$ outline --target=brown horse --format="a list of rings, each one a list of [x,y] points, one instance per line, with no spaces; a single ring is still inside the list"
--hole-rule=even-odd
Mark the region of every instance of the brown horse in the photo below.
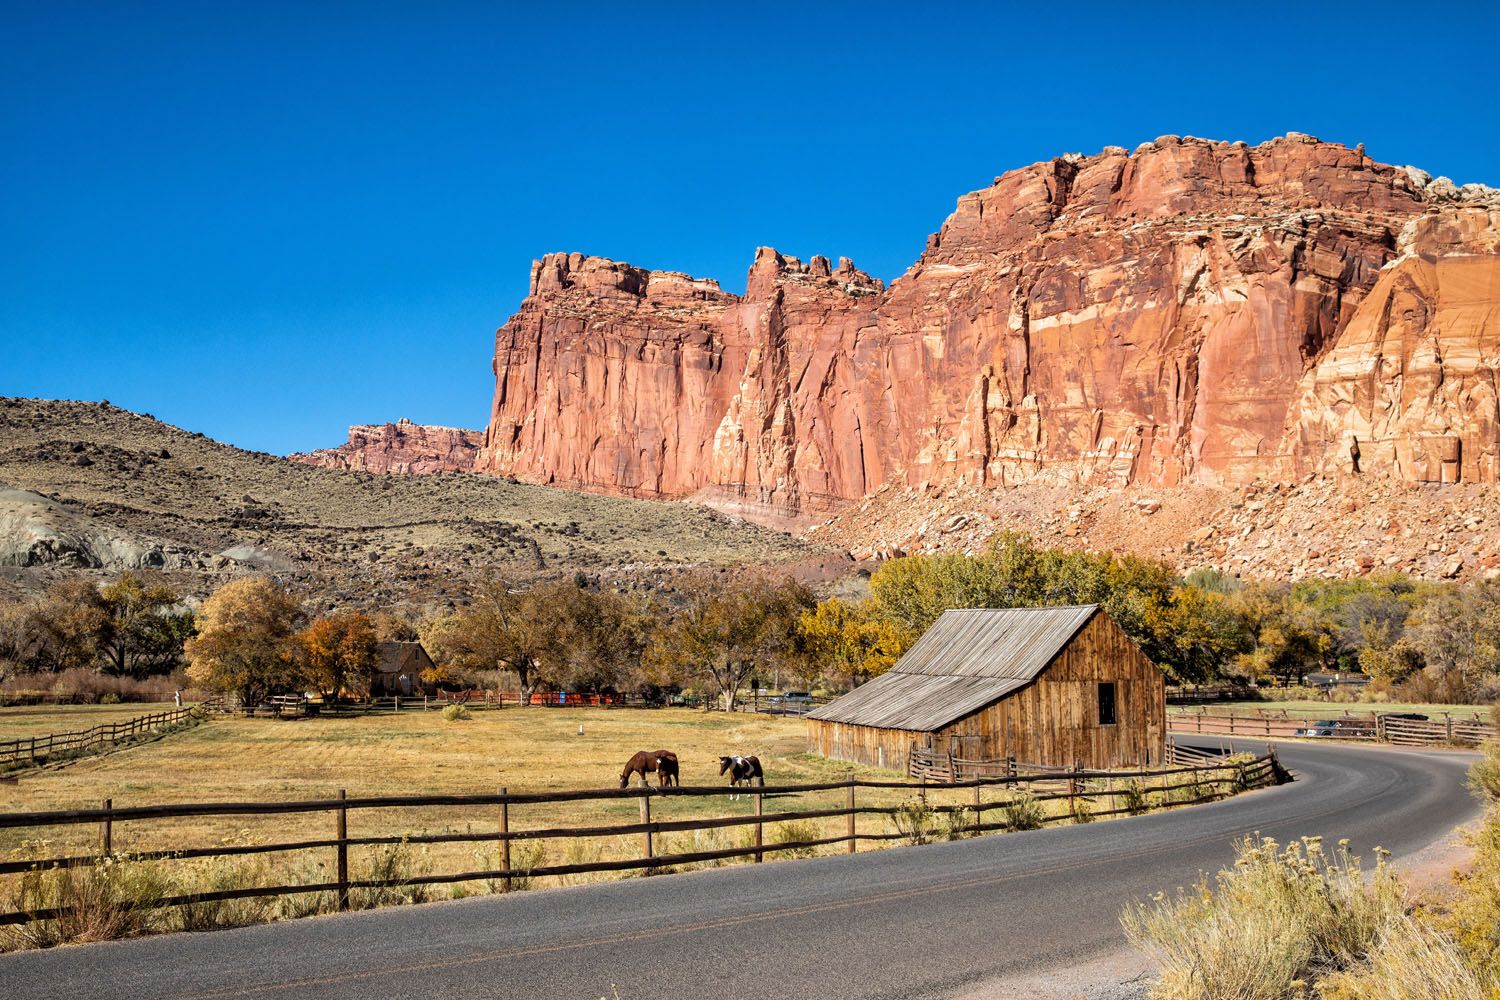
[[[653,772],[659,773],[659,787],[665,787],[672,783],[680,785],[678,757],[673,752],[666,750],[658,750],[653,752],[638,751],[630,758],[620,776],[620,785],[622,789],[628,787],[632,775],[639,774],[643,785],[647,783],[647,774]]]

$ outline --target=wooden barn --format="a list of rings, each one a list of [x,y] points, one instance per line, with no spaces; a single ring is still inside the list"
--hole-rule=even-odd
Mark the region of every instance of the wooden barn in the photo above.
[[[903,769],[914,746],[968,760],[999,761],[1013,755],[1019,762],[1101,768],[1161,763],[1165,750],[1165,689],[1163,675],[1098,605],[1071,607],[948,610],[887,673],[807,715],[809,749],[824,756],[892,769]]]
[[[372,694],[404,696],[421,692],[424,686],[420,676],[423,670],[431,669],[434,663],[420,642],[408,641],[389,641],[377,643],[376,650],[375,672],[372,679]]]

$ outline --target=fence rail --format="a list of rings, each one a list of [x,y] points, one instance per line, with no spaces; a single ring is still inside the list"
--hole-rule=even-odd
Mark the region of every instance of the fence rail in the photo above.
[[[892,817],[903,810],[898,806],[858,804],[857,789],[910,789],[925,806],[932,787],[922,782],[856,779],[851,771],[845,780],[758,787],[751,790],[718,786],[605,788],[552,792],[436,795],[348,798],[342,789],[331,799],[284,802],[227,802],[118,807],[106,799],[100,808],[0,814],[0,830],[95,825],[99,831],[96,852],[0,862],[0,875],[93,865],[113,854],[115,826],[120,823],[210,816],[324,814],[330,835],[267,844],[225,843],[212,847],[129,853],[131,860],[173,863],[188,859],[313,850],[333,850],[335,880],[316,883],[241,887],[168,896],[142,904],[158,907],[256,897],[318,893],[334,893],[339,909],[348,909],[351,890],[489,880],[508,892],[513,879],[650,869],[743,858],[761,862],[768,853],[842,844],[848,853],[857,852],[859,844],[909,838],[909,832],[857,828],[858,817]],[[1015,790],[1025,788],[1036,802],[1067,800],[1068,810],[1041,822],[1071,821],[1088,802],[1090,818],[1142,811],[1141,790],[1160,793],[1163,805],[1187,805],[1276,781],[1279,771],[1272,754],[1248,763],[1225,763],[1124,772],[1069,771],[1059,786],[1057,775],[1020,775],[960,780],[947,789],[972,789],[970,801],[962,805],[929,805],[931,815],[958,814],[957,833],[975,834],[1012,828],[1006,821],[987,818],[986,813],[1010,806]],[[500,848],[499,868],[425,874],[399,879],[364,879],[349,877],[350,848],[397,844],[493,843]],[[429,806],[464,806],[482,809],[488,821],[480,831],[350,836],[349,814]],[[510,848],[516,840],[640,836],[640,857],[514,868]],[[634,798],[639,804],[639,822],[519,830],[512,825],[515,806]],[[730,795],[750,795],[754,809],[748,814],[652,820],[651,802],[671,798],[720,798]],[[745,846],[690,852],[658,853],[655,838],[659,834],[750,826],[753,835]],[[766,843],[765,827],[773,823],[844,818],[836,835]],[[839,805],[766,813],[765,797],[842,791]],[[55,919],[66,914],[62,908],[0,913],[0,925]],[[1005,794],[986,801],[985,792]],[[1091,809],[1102,799],[1107,809]]]
[[[167,711],[140,716],[114,723],[103,724],[84,730],[34,735],[0,742],[0,765],[33,765],[55,757],[81,754],[100,749],[182,723],[191,717],[197,709],[193,707],[182,707]]]
[[[1403,745],[1454,745],[1475,744],[1497,737],[1497,728],[1471,718],[1444,713],[1442,718],[1421,720],[1404,718],[1392,713],[1334,714],[1319,716],[1290,716],[1285,711],[1225,713],[1199,710],[1171,713],[1168,718],[1169,729],[1182,733],[1268,738],[1308,736]]]

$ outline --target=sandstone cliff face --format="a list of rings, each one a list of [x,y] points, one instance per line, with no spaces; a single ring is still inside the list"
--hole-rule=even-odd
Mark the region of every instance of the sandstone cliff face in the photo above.
[[[350,427],[348,441],[339,447],[288,456],[290,460],[322,467],[384,473],[472,472],[485,436],[482,432],[437,426],[421,425],[403,419],[395,423],[376,425],[357,425]]]
[[[758,251],[742,298],[712,282],[579,255],[550,255],[534,265],[529,297],[497,335],[493,413],[476,468],[538,482],[637,496],[697,498],[758,515],[805,522],[885,484],[997,486],[1020,483],[1229,486],[1351,466],[1350,443],[1359,440],[1361,470],[1408,479],[1492,480],[1497,476],[1494,368],[1497,304],[1496,193],[1373,162],[1359,150],[1294,135],[1255,147],[1174,137],[1090,157],[1068,156],[1016,170],[962,199],[915,265],[888,289],[851,265]]]

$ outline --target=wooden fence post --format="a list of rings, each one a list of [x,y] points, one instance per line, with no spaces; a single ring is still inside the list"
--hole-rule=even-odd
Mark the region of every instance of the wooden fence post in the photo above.
[[[642,832],[644,857],[648,859],[653,858],[654,854],[652,833],[649,827],[651,820],[649,800],[650,796],[649,787],[643,787],[642,793],[639,800],[640,806],[640,820],[642,825],[648,827]]]
[[[757,791],[754,795],[754,807],[757,820],[754,829],[754,844],[756,851],[754,858],[755,863],[763,863],[763,853],[761,849],[763,845],[763,792]]]
[[[102,801],[102,807],[107,813],[101,823],[100,830],[100,854],[102,858],[109,858],[112,853],[112,816],[107,814],[112,810],[112,799],[107,798]]]
[[[336,828],[335,835],[338,842],[336,848],[337,853],[336,880],[338,884],[338,910],[345,911],[349,909],[347,822],[347,809],[341,805],[336,808]],[[341,788],[337,793],[337,799],[342,803],[346,798],[346,790]]]
[[[855,803],[855,779],[853,769],[847,771],[846,787],[847,843],[847,853],[854,854],[857,850]]]
[[[510,871],[512,862],[511,842],[509,836],[509,814],[508,791],[507,787],[500,787],[499,792],[501,797],[499,819],[499,831],[501,835],[501,861],[503,870]],[[512,891],[512,879],[508,874],[503,881],[502,891],[507,892]]]
[[[978,833],[982,832],[979,828],[982,823],[983,812],[982,809],[982,780],[980,776],[976,775],[973,791],[973,801],[974,819],[972,828],[972,832]]]

